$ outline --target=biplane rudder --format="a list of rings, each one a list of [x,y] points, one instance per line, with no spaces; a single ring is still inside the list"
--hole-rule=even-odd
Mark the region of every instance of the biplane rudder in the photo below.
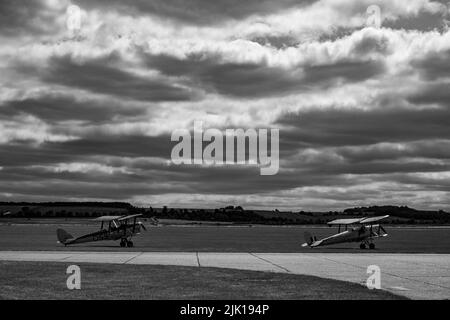
[[[303,246],[311,246],[314,242],[315,241],[313,236],[307,231],[304,233],[304,237],[305,243],[304,242]]]
[[[57,229],[57,237],[59,242],[63,244],[65,244],[69,241],[68,240],[75,238],[63,229]]]

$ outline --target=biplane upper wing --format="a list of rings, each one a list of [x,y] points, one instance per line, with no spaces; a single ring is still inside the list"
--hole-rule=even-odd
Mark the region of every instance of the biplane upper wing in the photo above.
[[[356,218],[338,219],[331,221],[326,224],[330,225],[341,225],[360,224],[371,224],[386,218],[390,216],[389,215],[385,215],[383,216],[370,217]]]
[[[131,219],[142,216],[142,214],[134,214],[132,215],[122,216],[117,219],[118,221],[122,221]]]
[[[117,220],[122,217],[124,216],[103,216],[93,219],[93,221],[110,222],[109,221]]]
[[[388,217],[389,217],[389,215],[385,215],[383,216],[369,217],[361,219],[362,220],[358,222],[361,224],[371,224],[375,222],[379,221]]]
[[[107,222],[115,220],[120,221],[122,221],[132,219],[136,217],[142,216],[142,214],[133,214],[135,215],[131,215],[113,216],[103,216],[93,219],[93,221],[100,221]]]
[[[344,225],[355,224],[360,222],[361,218],[349,218],[347,219],[338,219],[331,221],[326,224],[330,225]]]

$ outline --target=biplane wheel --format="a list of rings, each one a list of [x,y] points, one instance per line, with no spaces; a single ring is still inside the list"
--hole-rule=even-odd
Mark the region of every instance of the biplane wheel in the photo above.
[[[360,249],[366,249],[366,247],[365,243],[361,243],[360,245]]]
[[[370,243],[369,245],[369,249],[375,249],[375,244],[374,243]]]
[[[131,241],[127,241],[127,247],[133,247],[133,242]]]
[[[126,245],[126,240],[122,239],[120,242],[120,246],[123,247],[127,246]]]

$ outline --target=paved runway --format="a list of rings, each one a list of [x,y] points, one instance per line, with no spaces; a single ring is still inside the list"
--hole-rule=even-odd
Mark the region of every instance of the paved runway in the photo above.
[[[15,261],[45,261],[79,263],[108,263],[131,264],[174,265],[205,267],[217,267],[311,275],[364,284],[369,276],[366,272],[369,265],[378,265],[381,270],[381,285],[382,289],[415,299],[450,299],[450,254],[381,254],[313,253],[230,253],[208,252],[85,252],[63,251],[0,251],[0,260]]]

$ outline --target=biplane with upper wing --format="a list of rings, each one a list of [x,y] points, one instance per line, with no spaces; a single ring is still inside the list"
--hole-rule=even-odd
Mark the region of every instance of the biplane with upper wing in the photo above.
[[[371,249],[375,249],[374,239],[381,237],[385,237],[388,235],[383,227],[378,222],[390,216],[385,214],[385,216],[369,217],[345,219],[339,219],[328,222],[328,226],[338,226],[338,233],[323,239],[317,240],[316,236],[311,236],[310,232],[305,232],[305,239],[306,243],[302,244],[303,248],[307,246],[314,248],[314,247],[351,242],[360,242],[360,248],[364,250],[367,246]],[[341,228],[345,228],[345,230],[341,232]]]
[[[143,223],[136,220],[143,214],[133,214],[135,215],[119,216],[104,216],[94,219],[93,221],[101,222],[100,230],[96,232],[81,236],[75,238],[63,229],[57,229],[57,234],[58,242],[64,244],[65,246],[75,244],[97,241],[110,240],[120,240],[120,247],[133,247],[133,243],[130,239],[135,235],[140,234],[141,229],[146,230],[146,229]],[[159,222],[154,218],[149,219],[154,226]]]

